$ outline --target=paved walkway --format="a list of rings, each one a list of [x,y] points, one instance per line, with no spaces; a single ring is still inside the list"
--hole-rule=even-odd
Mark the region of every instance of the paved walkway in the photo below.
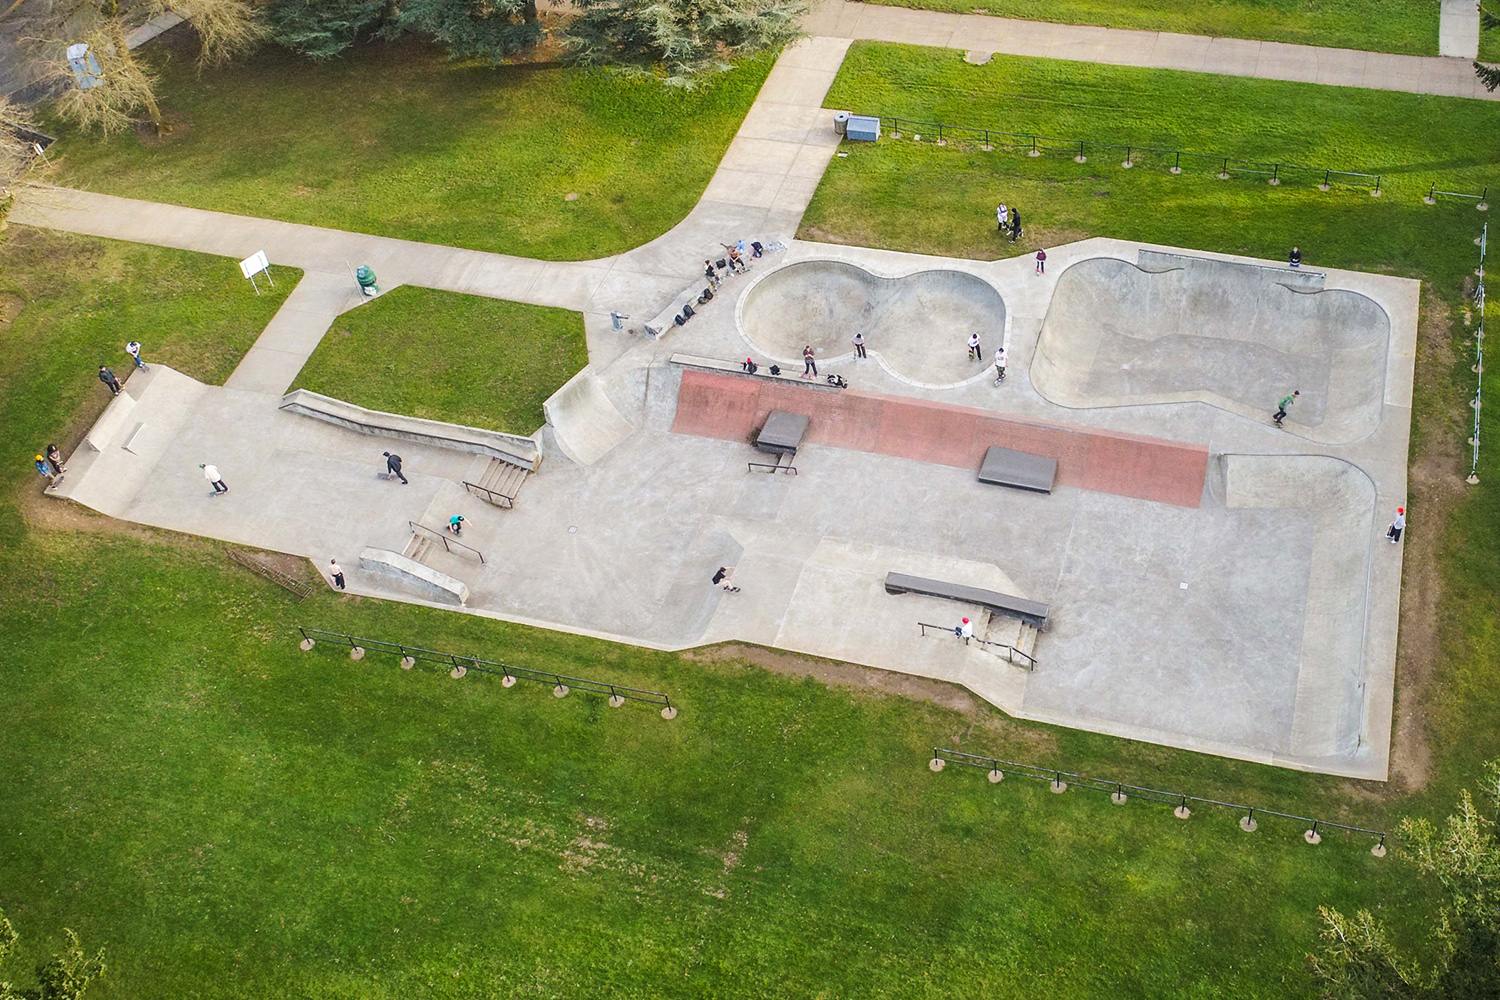
[[[1480,23],[1478,4],[1473,0],[1442,0],[1440,19],[1440,56],[1473,60],[1478,54]]]
[[[1468,58],[1422,57],[1280,43],[1006,19],[984,15],[963,15],[837,0],[827,0],[803,22],[812,35],[894,42],[1016,55],[1209,73],[1494,100],[1500,100],[1500,92],[1489,93],[1477,82]]]

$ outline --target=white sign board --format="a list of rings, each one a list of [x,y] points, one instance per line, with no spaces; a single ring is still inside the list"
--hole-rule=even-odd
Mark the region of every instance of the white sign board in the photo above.
[[[266,253],[262,250],[240,262],[240,267],[245,278],[250,279],[254,275],[268,269],[268,259]]]
[[[257,294],[259,294],[258,286],[255,282],[255,274],[264,273],[273,288],[274,283],[269,274],[269,265],[266,252],[262,250],[239,262],[244,277],[250,280]]]

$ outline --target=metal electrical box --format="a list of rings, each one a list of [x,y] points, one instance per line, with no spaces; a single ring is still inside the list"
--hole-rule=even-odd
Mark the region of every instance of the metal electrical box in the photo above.
[[[880,132],[880,123],[879,118],[871,116],[859,116],[851,115],[847,121],[846,130],[846,137],[851,140],[873,142],[878,140]]]

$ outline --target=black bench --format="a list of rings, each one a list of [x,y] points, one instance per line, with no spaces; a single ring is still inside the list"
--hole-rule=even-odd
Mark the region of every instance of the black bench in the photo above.
[[[777,410],[773,410],[769,414],[756,439],[757,450],[779,455],[795,455],[811,419],[806,415]]]
[[[1049,611],[1048,605],[1042,603],[979,588],[927,579],[894,572],[889,572],[885,581],[885,591],[890,594],[908,593],[948,599],[967,604],[981,606],[1002,614],[1017,617],[1041,630],[1045,629]]]
[[[979,482],[1005,486],[1026,490],[1050,494],[1055,480],[1057,460],[1049,457],[993,446],[987,450],[978,475]]]

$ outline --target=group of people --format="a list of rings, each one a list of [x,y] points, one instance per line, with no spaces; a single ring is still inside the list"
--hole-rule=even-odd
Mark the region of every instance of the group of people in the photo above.
[[[1012,208],[1001,202],[996,209],[997,221],[997,231],[1003,234],[1008,232],[1012,243],[1017,242],[1022,234],[1021,214],[1018,208]]]
[[[55,489],[66,471],[58,445],[54,444],[48,444],[45,455],[39,454],[35,456],[35,466],[39,474],[48,481],[47,489]]]

